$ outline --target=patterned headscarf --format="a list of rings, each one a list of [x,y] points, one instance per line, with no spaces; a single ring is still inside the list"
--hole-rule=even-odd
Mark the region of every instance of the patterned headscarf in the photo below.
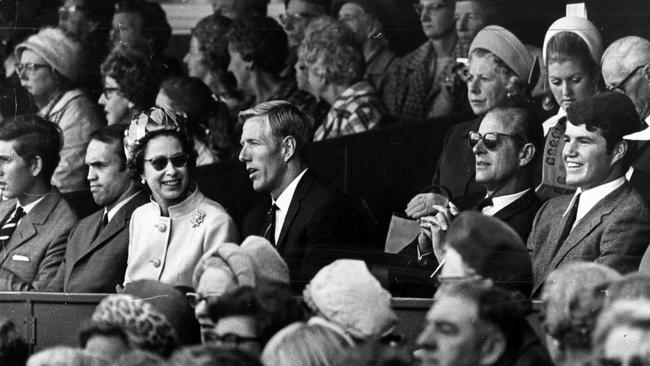
[[[142,143],[147,136],[153,132],[162,131],[166,130],[179,132],[185,138],[189,138],[186,117],[180,113],[170,109],[165,109],[158,107],[153,107],[135,116],[132,120],[128,128],[125,132],[124,145],[126,155],[129,160],[134,158],[137,150],[142,147]]]

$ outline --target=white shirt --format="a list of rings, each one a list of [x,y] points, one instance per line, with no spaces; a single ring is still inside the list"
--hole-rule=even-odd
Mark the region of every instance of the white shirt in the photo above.
[[[531,188],[526,189],[526,190],[513,194],[495,197],[492,197],[492,206],[487,206],[482,209],[482,213],[488,216],[492,216],[501,210],[526,194]]]
[[[617,179],[584,191],[580,188],[578,188],[571,202],[564,213],[563,217],[567,215],[573,205],[578,194],[580,194],[580,198],[575,221],[572,228],[574,228],[579,221],[581,219],[601,200],[620,187],[627,181],[624,176]]]
[[[276,211],[275,217],[274,238],[276,243],[278,242],[280,233],[288,211],[290,205],[294,194],[298,184],[305,173],[308,169],[305,169],[292,181],[278,197],[276,200],[272,200],[272,204],[275,204],[278,208]]]
[[[22,207],[22,208],[25,213],[25,215],[29,213],[33,208],[45,198],[45,196],[42,196],[35,201],[27,205],[23,206],[21,206],[17,201],[16,206],[16,210],[18,207]],[[17,226],[22,220],[22,218],[18,221]],[[13,212],[12,214],[10,219],[13,218]],[[15,209],[14,212],[15,214]]]
[[[560,107],[557,114],[549,118],[544,122],[543,123],[543,128],[544,136],[548,135],[550,129],[556,126],[560,119],[566,116],[566,112],[564,111],[562,107]]]
[[[124,199],[114,206],[111,210],[107,210],[106,206],[104,209],[104,215],[107,215],[107,221],[108,223],[112,219],[119,209],[120,209],[138,194],[140,193],[140,190],[139,190],[135,192],[135,193],[128,197]]]
[[[628,181],[630,181],[632,176],[634,172],[634,169],[631,165],[630,167],[626,173],[625,176]],[[650,116],[643,121],[647,124],[646,125],[650,126]],[[650,129],[650,127],[647,127],[646,130]],[[645,131],[644,129],[643,131]]]

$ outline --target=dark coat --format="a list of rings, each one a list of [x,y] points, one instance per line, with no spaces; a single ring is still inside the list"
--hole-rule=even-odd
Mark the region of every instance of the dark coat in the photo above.
[[[563,264],[578,261],[591,261],[604,264],[622,273],[637,271],[643,254],[647,247],[650,234],[650,213],[641,196],[633,189],[629,183],[625,183],[597,203],[576,225],[559,248],[557,248],[560,235],[567,219],[563,215],[572,200],[573,195],[567,195],[554,198],[546,202],[537,213],[528,242],[528,248],[532,252],[534,281],[533,294],[539,294],[542,286],[549,273]]]
[[[41,291],[49,285],[64,257],[66,249],[66,239],[70,231],[77,222],[77,217],[56,188],[52,188],[38,204],[25,216],[21,220],[2,251],[0,277],[0,291]],[[15,209],[16,205],[16,199],[0,202],[0,223],[4,223]]]
[[[138,207],[149,202],[148,194],[141,191],[117,211],[105,228],[101,230],[101,223],[104,211],[103,209],[81,220],[69,235],[65,258],[58,270],[55,278],[48,287],[47,291],[78,293],[115,293],[117,284],[123,284],[127,261],[129,234],[129,224],[132,212]]]
[[[398,253],[398,260],[389,273],[390,289],[393,296],[408,297],[432,297],[436,289],[435,282],[430,276],[438,266],[438,262],[433,255],[429,255],[425,260],[418,261],[417,248],[417,238]],[[525,243],[530,232],[535,215],[542,204],[532,188],[520,198],[495,213],[494,217],[501,219],[515,230]],[[476,209],[475,206],[468,209]]]
[[[301,290],[308,281],[324,266],[339,258],[348,258],[355,255],[360,243],[359,219],[354,208],[343,193],[329,187],[316,178],[312,171],[308,170],[298,184],[293,196],[276,245],[278,251],[289,267],[292,285],[297,290]],[[242,227],[242,240],[250,235],[263,235],[267,225],[267,213],[271,204],[269,197],[265,201],[254,207],[245,217]]]

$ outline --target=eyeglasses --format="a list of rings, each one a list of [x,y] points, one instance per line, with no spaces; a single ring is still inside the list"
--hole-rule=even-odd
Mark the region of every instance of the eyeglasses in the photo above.
[[[115,93],[119,91],[119,88],[115,87],[104,87],[102,90],[102,94],[106,99],[110,99]]]
[[[221,295],[217,294],[203,294],[192,292],[188,292],[187,294],[186,292],[186,297],[190,306],[194,308],[200,303],[200,302],[218,298]]]
[[[179,168],[184,167],[187,163],[189,159],[189,154],[178,154],[171,157],[161,156],[154,157],[149,159],[144,159],[144,161],[150,162],[152,166],[155,170],[160,171],[166,168],[170,161],[174,167]]]
[[[476,131],[470,131],[468,135],[468,143],[471,148],[475,147],[481,140],[487,149],[492,150],[496,149],[498,146],[500,141],[500,137],[509,137],[515,139],[520,139],[520,137],[515,135],[507,134],[492,132],[486,133],[483,135]]]
[[[649,65],[639,65],[630,72],[622,81],[615,85],[605,87],[609,91],[614,91],[618,90],[624,93],[625,93],[625,86],[628,81],[641,69]]]
[[[48,64],[32,63],[15,63],[14,66],[20,76],[24,71],[27,75],[33,75],[36,71],[37,70],[41,68],[50,68],[52,67]]]
[[[446,3],[429,6],[422,6],[424,5],[418,3],[413,5],[414,9],[418,16],[421,16],[423,13],[429,15],[433,13],[442,11],[450,7],[450,4]]]
[[[215,342],[225,346],[236,347],[243,343],[252,342],[260,342],[260,337],[249,337],[241,336],[232,333],[228,333],[221,335],[216,334],[212,333],[205,334],[205,340],[208,342]]]

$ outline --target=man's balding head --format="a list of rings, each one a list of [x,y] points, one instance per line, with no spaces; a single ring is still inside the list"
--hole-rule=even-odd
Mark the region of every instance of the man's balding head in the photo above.
[[[647,118],[650,114],[650,41],[640,37],[634,36],[628,36],[615,41],[605,50],[601,61],[603,78],[608,88],[614,88],[624,92],[634,103],[638,114],[643,119]]]

